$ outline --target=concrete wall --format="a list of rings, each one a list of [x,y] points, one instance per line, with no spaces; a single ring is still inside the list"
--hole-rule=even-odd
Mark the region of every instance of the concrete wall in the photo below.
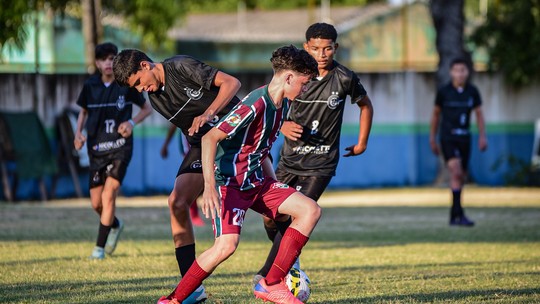
[[[347,188],[393,186],[424,185],[433,183],[439,170],[439,160],[430,153],[428,141],[429,130],[428,126],[435,93],[433,74],[427,73],[403,72],[404,73],[360,74],[361,79],[373,101],[375,112],[374,123],[367,151],[360,157],[341,159],[337,174],[330,184],[330,188]],[[475,74],[474,83],[478,86],[483,98],[489,144],[488,151],[481,154],[473,142],[470,172],[475,182],[485,185],[503,185],[507,176],[513,169],[505,162],[495,170],[494,165],[512,155],[529,163],[533,147],[534,121],[540,117],[540,86],[536,85],[517,91],[505,86],[500,75]],[[0,74],[0,111],[20,111],[34,109],[34,89],[37,88],[36,108],[47,129],[52,130],[55,116],[66,106],[73,107],[86,75],[43,75],[35,76],[31,74]],[[170,192],[181,157],[176,153],[178,145],[176,137],[170,147],[170,158],[164,161],[160,158],[159,151],[169,123],[156,113],[135,129],[135,151],[123,187],[124,195]],[[359,108],[348,104],[345,112],[342,140],[342,150],[357,141]],[[270,81],[270,74],[261,74],[238,75],[243,85],[239,95],[243,96],[250,90]],[[20,181],[18,197],[38,197],[37,186],[32,182]],[[57,193],[60,197],[74,194],[69,178],[62,177]],[[282,138],[274,146],[273,153],[277,156]],[[81,174],[82,185],[87,189],[87,175]],[[55,143],[51,130],[51,142]]]

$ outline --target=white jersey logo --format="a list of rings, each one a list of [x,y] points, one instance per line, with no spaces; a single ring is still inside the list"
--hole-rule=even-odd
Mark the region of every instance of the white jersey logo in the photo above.
[[[187,87],[185,87],[184,90],[185,90],[188,97],[193,100],[198,100],[203,96],[202,87],[197,90],[192,89]]]
[[[328,107],[331,109],[336,109],[337,107],[343,100],[339,98],[338,92],[332,92],[332,93],[328,99],[327,102]]]
[[[125,106],[125,99],[124,95],[120,95],[117,100],[116,102],[116,106],[118,110],[123,110]]]

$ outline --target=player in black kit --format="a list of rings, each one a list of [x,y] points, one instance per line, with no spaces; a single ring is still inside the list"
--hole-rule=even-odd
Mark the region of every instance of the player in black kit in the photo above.
[[[440,88],[437,93],[430,129],[430,145],[434,155],[439,155],[439,147],[436,141],[437,130],[439,130],[440,147],[450,174],[450,186],[452,193],[453,201],[450,213],[450,226],[473,226],[474,222],[470,220],[465,216],[461,203],[461,194],[470,154],[470,117],[471,111],[475,111],[479,135],[479,149],[484,152],[487,148],[487,141],[485,133],[485,123],[481,107],[482,101],[479,93],[476,87],[468,82],[469,70],[465,60],[459,59],[454,59],[451,64],[450,70],[451,82]]]
[[[186,137],[191,148],[185,157],[178,171],[173,190],[168,200],[171,217],[171,226],[177,262],[182,276],[188,271],[195,259],[195,242],[192,223],[190,219],[189,210],[190,206],[201,193],[204,187],[201,158],[201,138],[222,116],[230,111],[239,101],[236,94],[240,87],[240,82],[234,77],[205,64],[190,56],[178,55],[160,62],[154,62],[144,53],[138,50],[128,49],[121,52],[115,59],[113,66],[115,77],[119,83],[148,93],[153,108],[173,124],[180,128]],[[207,296],[202,284],[184,303],[197,303],[205,300]]]
[[[117,242],[124,225],[122,220],[115,217],[115,200],[132,156],[133,146],[132,130],[136,124],[140,122],[151,113],[151,108],[140,93],[133,89],[121,87],[115,82],[112,67],[113,58],[117,53],[117,47],[111,43],[104,43],[96,46],[95,51],[96,65],[100,73],[92,76],[86,81],[80,94],[77,103],[81,108],[77,123],[77,129],[75,133],[74,145],[77,150],[81,149],[86,141],[90,160],[90,196],[92,207],[100,216],[100,223],[96,245],[90,257],[94,259],[104,259],[105,253],[112,254],[116,247]],[[132,104],[138,105],[142,110],[132,119]],[[87,137],[82,133],[86,123]]]
[[[285,141],[281,151],[276,174],[278,180],[295,188],[317,202],[334,175],[339,161],[340,137],[346,98],[350,96],[351,103],[359,106],[361,110],[359,121],[360,128],[357,144],[346,148],[345,157],[360,155],[366,150],[372,123],[373,110],[371,102],[357,75],[333,59],[339,46],[337,42],[337,32],[333,25],[322,23],[316,23],[307,28],[304,48],[318,63],[319,76],[308,84],[308,90],[291,103],[288,120],[284,122],[281,131],[285,137]],[[271,266],[280,244],[282,233],[288,224],[275,223],[268,218],[264,218],[264,223],[268,236],[274,243],[264,266],[253,279],[255,285],[266,274]]]

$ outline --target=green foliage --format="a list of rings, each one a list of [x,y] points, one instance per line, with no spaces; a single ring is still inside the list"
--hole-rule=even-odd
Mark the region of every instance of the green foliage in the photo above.
[[[475,44],[486,48],[490,58],[489,66],[490,70],[498,70],[502,71],[508,83],[517,87],[529,85],[540,77],[540,58],[537,48],[540,44],[540,0],[500,0],[491,2],[485,23],[477,28],[471,37]]]
[[[317,6],[321,4],[321,0],[291,0],[287,1],[279,0],[245,0],[244,2],[247,9],[272,10],[304,8],[311,6]],[[192,0],[183,2],[186,3],[186,9],[190,12],[200,13],[219,12],[231,12],[238,9],[239,0],[203,1]],[[332,0],[330,2],[332,6],[345,6],[364,5],[377,2],[384,2],[384,0]]]
[[[70,0],[53,0],[45,1],[35,0],[23,1],[1,0],[0,7],[0,22],[3,26],[0,32],[0,51],[4,49],[11,51],[19,50],[23,49],[25,43],[28,37],[28,33],[24,27],[31,22],[31,13],[39,10],[50,9],[54,11],[63,11]]]
[[[173,44],[168,40],[167,31],[177,22],[181,20],[185,12],[184,1],[166,0],[115,0],[111,1],[103,1],[103,8],[113,13],[121,15],[125,18],[129,27],[142,37],[143,45],[146,49],[161,47],[166,43],[169,47]]]
[[[509,186],[540,186],[540,170],[534,168],[531,163],[524,160],[513,155],[503,155],[497,159],[491,168],[494,171],[498,170],[506,165],[508,168],[504,176],[505,184]]]

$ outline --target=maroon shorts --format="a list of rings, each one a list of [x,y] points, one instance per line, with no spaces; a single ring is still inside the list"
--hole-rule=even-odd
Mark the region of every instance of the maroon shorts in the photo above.
[[[246,211],[250,208],[255,211],[270,218],[274,219],[279,215],[278,208],[289,196],[297,191],[285,184],[278,182],[271,178],[265,178],[263,184],[252,189],[242,191],[235,187],[221,186],[216,187],[220,196],[222,209],[221,216],[213,221],[214,234],[216,238],[223,234],[240,234]]]

